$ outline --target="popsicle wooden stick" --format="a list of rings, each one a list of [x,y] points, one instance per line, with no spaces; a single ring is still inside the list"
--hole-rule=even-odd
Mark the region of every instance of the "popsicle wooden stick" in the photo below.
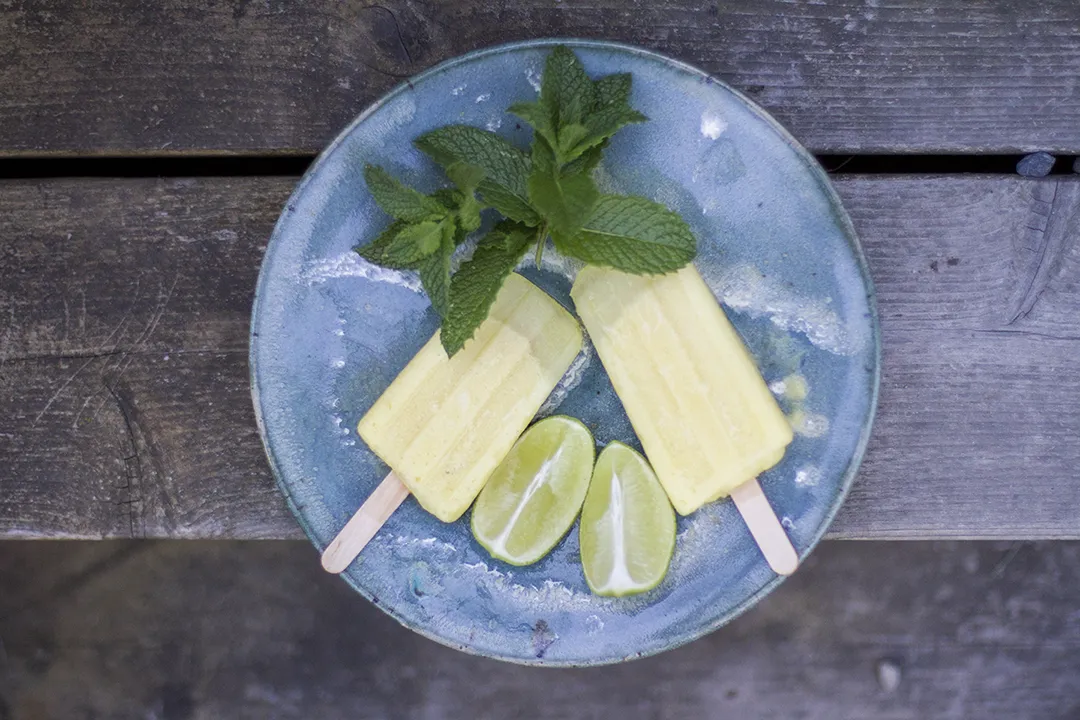
[[[796,570],[799,562],[797,553],[764,493],[757,479],[752,479],[735,488],[731,493],[731,497],[771,568],[780,575],[790,575]]]
[[[327,547],[321,557],[322,567],[328,572],[336,574],[344,571],[354,560],[410,493],[391,471]],[[732,490],[731,497],[771,568],[780,575],[791,575],[798,567],[798,556],[785,531],[763,492],[757,480],[753,479]]]
[[[353,561],[409,494],[409,491],[393,472],[390,472],[322,553],[321,560],[322,567],[328,572],[337,574],[343,572]]]

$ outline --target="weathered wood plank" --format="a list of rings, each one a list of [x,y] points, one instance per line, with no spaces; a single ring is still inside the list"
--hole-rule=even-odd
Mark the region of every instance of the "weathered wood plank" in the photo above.
[[[1076,182],[937,178],[850,180],[837,183],[863,240],[878,294],[883,334],[883,373],[879,409],[870,452],[833,534],[846,537],[1078,537],[1080,516],[1072,478],[1080,464],[1080,414],[1076,411],[1080,388],[1080,241],[1080,183]]]
[[[77,537],[297,537],[299,533],[273,487],[254,429],[245,369],[248,308],[263,246],[292,180],[246,179],[10,182],[0,185],[0,535]],[[1080,538],[1080,487],[1073,479],[1080,460],[1080,233],[1080,181],[993,177],[842,178],[837,184],[864,240],[879,294],[885,345],[881,407],[867,459],[851,497],[833,527],[832,536],[875,538],[947,537]]]
[[[120,154],[169,152],[308,153],[318,150],[359,111],[400,80],[457,54],[502,42],[548,36],[572,36],[618,40],[654,49],[704,68],[744,90],[770,110],[808,146],[818,152],[951,152],[1080,151],[1075,119],[1080,115],[1080,7],[1072,0],[1051,0],[1022,7],[1009,0],[947,0],[931,8],[918,0],[803,3],[796,0],[739,0],[723,3],[661,0],[657,2],[520,0],[504,3],[394,0],[372,5],[336,2],[143,2],[124,0],[56,5],[46,0],[8,0],[0,10],[0,155],[53,153]]]
[[[405,629],[320,569],[315,551],[301,543],[129,542],[95,543],[6,543],[0,563],[0,630],[5,648],[0,701],[9,718],[90,718],[189,720],[200,718],[304,719],[524,718],[569,720],[577,718],[800,718],[804,720],[965,720],[973,718],[1072,719],[1080,713],[1080,633],[1075,600],[1080,589],[1080,546],[1076,543],[825,543],[797,574],[747,614],[707,638],[659,656],[613,667],[543,672],[473,657],[437,645]]]
[[[0,404],[6,417],[0,420],[0,521],[7,535],[86,537],[118,536],[223,536],[239,537],[300,536],[270,479],[255,426],[247,376],[247,325],[262,248],[295,179],[255,179],[219,182],[163,181],[6,183],[0,193]]]

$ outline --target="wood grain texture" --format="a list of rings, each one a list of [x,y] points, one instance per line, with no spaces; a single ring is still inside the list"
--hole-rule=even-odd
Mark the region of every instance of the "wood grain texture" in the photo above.
[[[294,181],[286,178],[199,180],[68,180],[0,183],[0,535],[11,537],[300,537],[271,480],[254,427],[247,380],[246,345],[251,294],[266,238]],[[884,340],[881,404],[871,445],[856,486],[830,532],[833,538],[973,537],[1080,538],[1080,404],[1080,181],[993,177],[843,178],[836,183],[863,239],[878,291]]]
[[[879,408],[871,447],[857,482],[833,530],[837,537],[1077,537],[1080,533],[1080,486],[1071,480],[1080,464],[1080,311],[1080,184],[1076,180],[958,179],[934,178],[849,180],[837,184],[861,236],[876,285],[883,336],[883,372]]]
[[[0,706],[11,720],[45,718],[303,720],[322,718],[421,720],[444,718],[567,720],[647,719],[956,720],[1007,718],[1014,720],[1074,720],[1080,713],[1080,628],[1075,607],[1080,585],[1080,543],[824,543],[796,574],[754,608],[714,634],[661,656],[603,668],[539,671],[462,654],[408,631],[319,568],[315,551],[305,543],[150,542],[119,541],[96,543],[5,543],[0,567],[0,635],[4,640],[4,673],[0,673]]]
[[[262,248],[295,180],[247,180],[233,181],[67,181],[0,184],[0,424],[0,525],[5,535],[50,537],[161,536],[298,537],[298,532],[270,478],[255,426],[247,375],[247,325]]]
[[[748,93],[785,123],[802,142],[818,152],[957,152],[1080,151],[1075,119],[1080,115],[1080,6],[1072,0],[1054,0],[1024,5],[1006,0],[947,0],[930,7],[918,0],[806,3],[795,0],[736,0],[724,3],[683,0],[557,0],[328,2],[173,0],[153,3],[125,0],[58,4],[44,0],[6,0],[0,12],[0,155],[59,153],[91,154],[186,153],[309,153],[318,150],[368,104],[401,80],[457,54],[502,42],[552,36],[613,39],[647,47],[701,67]]]

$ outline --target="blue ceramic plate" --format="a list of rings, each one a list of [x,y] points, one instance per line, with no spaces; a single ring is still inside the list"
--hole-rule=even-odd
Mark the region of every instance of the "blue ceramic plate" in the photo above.
[[[875,407],[879,363],[878,332],[869,275],[850,222],[818,164],[780,126],[744,96],[692,67],[647,51],[611,43],[570,41],[591,75],[633,73],[633,105],[651,120],[618,133],[595,176],[605,190],[650,196],[683,214],[700,238],[698,268],[727,310],[799,433],[781,463],[762,477],[762,485],[803,558],[820,539],[846,494],[862,457]],[[392,91],[365,112],[331,144],[297,187],[275,229],[261,271],[252,323],[251,367],[255,408],[272,469],[297,519],[318,549],[324,548],[389,470],[354,433],[358,420],[438,326],[415,276],[369,266],[351,250],[389,223],[367,192],[361,171],[366,163],[382,164],[398,177],[429,191],[443,182],[441,173],[410,144],[417,135],[446,123],[466,123],[491,129],[525,149],[531,133],[504,110],[513,102],[535,97],[545,56],[555,41],[533,41],[480,51],[444,63]],[[408,627],[454,648],[529,665],[589,665],[622,661],[678,646],[722,626],[778,584],[730,502],[716,502],[681,520],[671,572],[655,591],[622,600],[591,596],[580,567],[576,529],[534,567],[515,568],[494,560],[472,539],[467,518],[443,525],[409,498],[343,576],[350,585]],[[588,346],[541,411],[577,416],[591,427],[600,446],[617,439],[638,446],[632,429],[598,359]],[[524,264],[520,271],[568,307],[572,268],[549,252],[541,271]]]

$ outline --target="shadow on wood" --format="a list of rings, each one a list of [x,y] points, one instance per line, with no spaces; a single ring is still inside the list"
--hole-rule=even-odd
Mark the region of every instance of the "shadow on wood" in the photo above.
[[[99,717],[115,719],[257,718],[261,720],[324,718],[626,718],[797,717],[807,720],[966,718],[1060,719],[1075,718],[1080,690],[1080,635],[1075,599],[1080,590],[1080,543],[825,543],[803,568],[760,605],[713,635],[657,657],[605,668],[562,670],[524,668],[458,653],[409,632],[319,568],[317,553],[304,543],[138,542],[0,544],[0,699],[10,719]]]

